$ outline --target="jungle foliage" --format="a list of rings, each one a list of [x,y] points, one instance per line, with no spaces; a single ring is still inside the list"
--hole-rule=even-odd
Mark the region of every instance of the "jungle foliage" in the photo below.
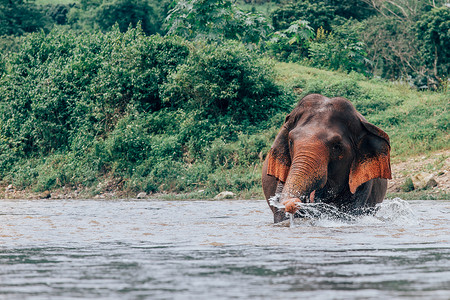
[[[286,110],[294,101],[292,95],[275,82],[275,75],[267,60],[249,51],[243,45],[233,41],[216,44],[198,42],[192,43],[177,37],[146,36],[140,28],[127,30],[124,34],[117,28],[106,33],[82,33],[64,29],[54,29],[48,35],[43,32],[31,35],[22,43],[19,50],[4,61],[8,70],[0,80],[0,177],[20,188],[32,186],[38,191],[58,187],[91,187],[102,178],[118,179],[128,190],[163,191],[182,191],[200,187],[213,191],[222,188],[249,188],[257,183],[258,172],[246,179],[234,176],[235,180],[227,183],[220,182],[221,172],[235,173],[237,169],[246,169],[259,163],[259,154],[267,145],[263,136],[255,135],[275,123],[271,120],[278,112]],[[236,145],[245,145],[235,154]]]
[[[370,121],[386,130],[391,135],[393,156],[406,156],[449,147],[448,78],[450,63],[449,43],[450,9],[441,1],[402,0],[397,7],[390,5],[391,1],[350,1],[330,0],[280,1],[269,15],[255,11],[244,11],[238,3],[222,0],[80,0],[73,3],[52,1],[0,1],[0,178],[3,185],[13,184],[17,188],[39,191],[58,188],[87,190],[94,194],[111,190],[192,193],[192,197],[208,197],[224,190],[238,192],[242,197],[261,196],[259,180],[262,161],[286,115],[303,95],[310,93],[347,97]],[[397,82],[408,82],[416,88],[434,90],[417,92]],[[398,80],[395,85],[379,77]]]

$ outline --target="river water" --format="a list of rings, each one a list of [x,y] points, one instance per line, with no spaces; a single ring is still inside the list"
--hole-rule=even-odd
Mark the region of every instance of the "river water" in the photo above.
[[[290,226],[289,222],[273,225],[271,213],[265,201],[167,201],[43,200],[0,200],[0,299],[278,299],[450,299],[450,201],[407,201],[394,199],[384,201],[374,216],[338,219],[332,214],[317,215],[313,218],[297,220]]]

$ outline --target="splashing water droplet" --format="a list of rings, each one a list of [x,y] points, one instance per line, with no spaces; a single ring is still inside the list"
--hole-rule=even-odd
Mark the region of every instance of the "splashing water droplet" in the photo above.
[[[375,217],[383,222],[387,222],[400,225],[401,224],[408,224],[412,225],[418,223],[418,218],[407,201],[403,200],[399,198],[393,198],[395,199],[385,201],[381,203],[376,206],[376,210]]]
[[[270,205],[280,209],[284,209],[286,207],[280,201],[281,195],[279,194],[275,194],[275,195],[269,198],[269,203]]]

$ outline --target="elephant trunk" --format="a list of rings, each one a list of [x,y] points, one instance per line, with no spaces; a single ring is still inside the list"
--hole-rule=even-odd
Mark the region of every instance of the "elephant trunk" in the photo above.
[[[318,141],[316,142],[311,142],[307,144],[299,142],[298,148],[294,143],[293,150],[293,157],[290,169],[282,192],[281,199],[286,208],[285,211],[293,213],[297,210],[297,202],[314,202],[315,191],[324,187],[327,181],[327,177],[329,157],[328,149],[322,142]],[[296,148],[300,150],[295,151]]]

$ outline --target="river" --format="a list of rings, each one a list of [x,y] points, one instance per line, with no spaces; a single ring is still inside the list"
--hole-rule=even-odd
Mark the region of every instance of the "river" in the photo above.
[[[295,220],[293,226],[286,222],[274,226],[271,213],[265,201],[252,200],[198,201],[122,200],[0,200],[0,299],[259,299],[450,299],[450,201],[406,201],[394,199],[384,201],[374,216],[338,219],[331,213],[310,218]]]

